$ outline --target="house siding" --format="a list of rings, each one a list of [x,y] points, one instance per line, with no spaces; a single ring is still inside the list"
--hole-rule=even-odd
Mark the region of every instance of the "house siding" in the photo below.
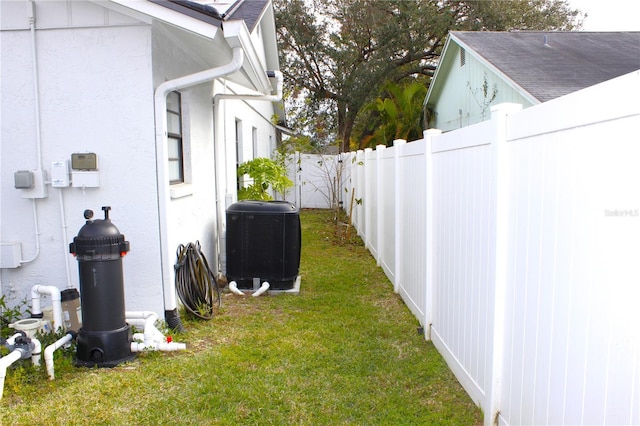
[[[433,115],[430,123],[430,127],[448,131],[460,128],[486,120],[490,115],[490,106],[505,102],[522,104],[526,108],[533,104],[523,96],[508,82],[496,74],[496,72],[480,62],[471,52],[466,51],[464,65],[461,65],[460,56],[460,46],[453,44],[447,50],[448,59],[444,60],[439,75],[446,76],[437,97],[429,100]],[[483,89],[485,77],[488,85],[487,97],[484,96]],[[494,86],[496,97],[491,102]]]

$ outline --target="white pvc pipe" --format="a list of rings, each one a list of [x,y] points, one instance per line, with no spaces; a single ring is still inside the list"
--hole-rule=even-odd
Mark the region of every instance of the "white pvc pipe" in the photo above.
[[[71,261],[72,257],[67,254],[69,246],[67,234],[67,228],[65,208],[64,209],[63,189],[58,187],[59,199],[60,215],[61,219],[62,235],[62,246],[64,249],[63,253],[65,253],[65,267],[67,282],[67,289],[73,288],[71,277],[70,261]]]
[[[39,366],[40,364],[41,354],[41,350],[42,346],[39,340],[34,338],[31,338],[31,342],[34,343],[34,347],[32,351],[32,355],[31,359],[34,366]]]
[[[42,171],[42,166],[41,118],[40,114],[41,110],[40,105],[39,76],[37,56],[35,19],[35,10],[36,8],[34,0],[30,0],[27,6],[27,16],[29,23],[31,38],[31,51],[33,66],[34,96],[35,106],[35,121],[36,143],[37,170]],[[40,249],[40,233],[38,224],[37,205],[35,197],[32,201],[34,226],[35,242],[36,246],[34,255],[30,258],[26,260],[21,260],[21,264],[31,263],[39,257]]]
[[[165,311],[172,311],[177,309],[177,305],[175,285],[172,274],[173,270],[173,251],[169,248],[168,227],[168,205],[170,198],[168,159],[168,155],[166,151],[167,135],[167,126],[166,97],[170,92],[183,89],[214,80],[234,73],[241,69],[244,62],[244,53],[242,47],[233,47],[232,52],[233,56],[228,64],[168,81],[159,85],[155,92],[154,100],[156,127],[156,172],[158,196],[158,213],[163,289]]]
[[[261,295],[267,291],[270,287],[270,285],[269,283],[265,281],[258,290],[253,293],[252,295],[253,297],[257,297]]]
[[[235,281],[231,281],[228,286],[230,291],[236,295],[245,296],[244,292],[243,292],[237,288],[237,284]]]
[[[31,290],[32,307],[31,311],[32,315],[42,313],[40,299],[41,295],[48,294],[51,296],[53,311],[53,331],[55,332],[64,327],[62,316],[61,293],[57,287],[53,286],[34,285]]]
[[[158,317],[156,313],[148,311],[141,311],[139,312],[126,312],[125,315],[127,323],[134,326],[143,327],[143,331],[142,336],[145,343],[158,341],[159,342],[164,341],[165,337],[155,326]],[[140,333],[136,333],[135,338],[140,336]]]
[[[12,346],[15,344],[15,340],[16,338],[21,336],[26,335],[26,333],[18,332],[20,333],[16,333],[10,337],[6,340],[7,345]]]
[[[131,352],[138,352],[148,350],[152,350],[169,351],[182,350],[186,349],[186,344],[175,342],[167,342],[165,337],[154,324],[159,319],[156,313],[149,311],[127,311],[125,315],[127,323],[132,325],[144,327],[144,333],[136,333],[132,336],[134,340],[131,344]],[[141,342],[136,340],[143,340]]]
[[[44,352],[44,356],[46,368],[50,380],[54,380],[55,376],[54,369],[54,357],[53,355],[56,350],[62,347],[73,339],[72,334],[67,334],[52,344],[46,347]]]
[[[0,400],[3,395],[4,383],[6,375],[7,368],[22,357],[22,350],[13,350],[11,353],[1,358],[0,359]]]
[[[147,344],[142,342],[131,342],[131,352],[154,351],[158,350],[161,351],[170,351],[185,350],[186,348],[186,343],[170,342],[156,342]]]
[[[0,359],[0,399],[2,399],[6,374],[8,367],[22,358],[25,353],[25,349],[14,349],[11,353],[1,358]],[[39,365],[39,361],[41,346],[40,342],[36,339],[31,339],[34,344],[34,348],[32,352],[32,361],[36,366]],[[11,345],[15,344],[15,338],[22,335],[22,333],[18,333],[7,339],[7,343]]]

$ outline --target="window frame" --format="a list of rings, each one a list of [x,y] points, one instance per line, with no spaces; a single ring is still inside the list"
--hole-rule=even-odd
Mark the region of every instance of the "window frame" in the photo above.
[[[181,93],[177,91],[173,91],[168,94],[167,97],[177,95],[177,103],[176,101],[177,110],[171,109],[171,102],[167,101],[166,105],[167,123],[167,160],[170,166],[172,162],[177,162],[178,166],[178,177],[172,176],[171,167],[169,167],[169,184],[172,185],[183,184],[185,181],[184,158],[184,146],[183,135],[184,137],[182,118],[183,120],[182,107],[182,98]],[[178,125],[177,133],[170,125],[172,116],[177,118],[175,121]],[[173,152],[177,152],[177,157],[172,157],[170,153],[173,151],[170,149],[172,141],[178,145]]]

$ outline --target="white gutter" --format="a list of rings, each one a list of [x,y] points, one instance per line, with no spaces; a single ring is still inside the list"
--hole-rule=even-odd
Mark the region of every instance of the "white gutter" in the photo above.
[[[166,150],[167,140],[167,130],[166,97],[170,92],[183,89],[214,80],[234,73],[240,70],[244,61],[244,55],[242,47],[237,46],[232,49],[233,56],[230,62],[225,65],[164,82],[156,89],[154,99],[156,127],[156,168],[158,192],[158,212],[162,275],[165,311],[175,311],[177,307],[175,284],[173,278],[173,250],[169,249],[168,226],[168,204],[170,200],[170,192],[168,164],[168,155]]]
[[[216,107],[220,100],[227,100],[231,99],[246,100],[263,101],[278,102],[282,100],[283,84],[283,76],[281,72],[276,70],[277,71],[267,71],[268,76],[276,79],[276,94],[234,94],[219,93],[214,96],[214,107]]]

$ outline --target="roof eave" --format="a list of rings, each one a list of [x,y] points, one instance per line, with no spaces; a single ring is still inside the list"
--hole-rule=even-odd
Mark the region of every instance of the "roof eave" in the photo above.
[[[224,23],[224,36],[231,48],[236,47],[241,47],[245,54],[245,61],[242,67],[242,72],[252,83],[257,91],[264,94],[269,94],[272,90],[271,84],[267,76],[266,71],[261,63],[260,58],[251,41],[249,32],[243,20],[231,20]]]
[[[423,104],[423,108],[430,104],[429,103],[436,87],[436,83],[442,67],[440,65],[447,54],[451,43],[454,42],[469,54],[492,71],[521,94],[526,99],[533,104],[539,104],[541,101],[496,67],[455,35],[455,32],[450,32],[442,52],[440,64],[437,67]]]
[[[451,32],[450,37],[469,54],[481,63],[487,67],[504,80],[508,84],[516,90],[526,99],[533,104],[538,104],[542,102],[528,91],[525,89],[510,77],[495,66],[485,58],[477,53],[474,49],[462,41],[460,38],[456,37],[455,32]]]
[[[108,0],[110,1],[98,0],[88,0],[103,7],[108,7],[113,10],[147,23],[152,24],[154,19],[179,27],[207,38],[214,39],[220,30],[219,26],[212,24],[212,22],[206,22],[152,1]]]

